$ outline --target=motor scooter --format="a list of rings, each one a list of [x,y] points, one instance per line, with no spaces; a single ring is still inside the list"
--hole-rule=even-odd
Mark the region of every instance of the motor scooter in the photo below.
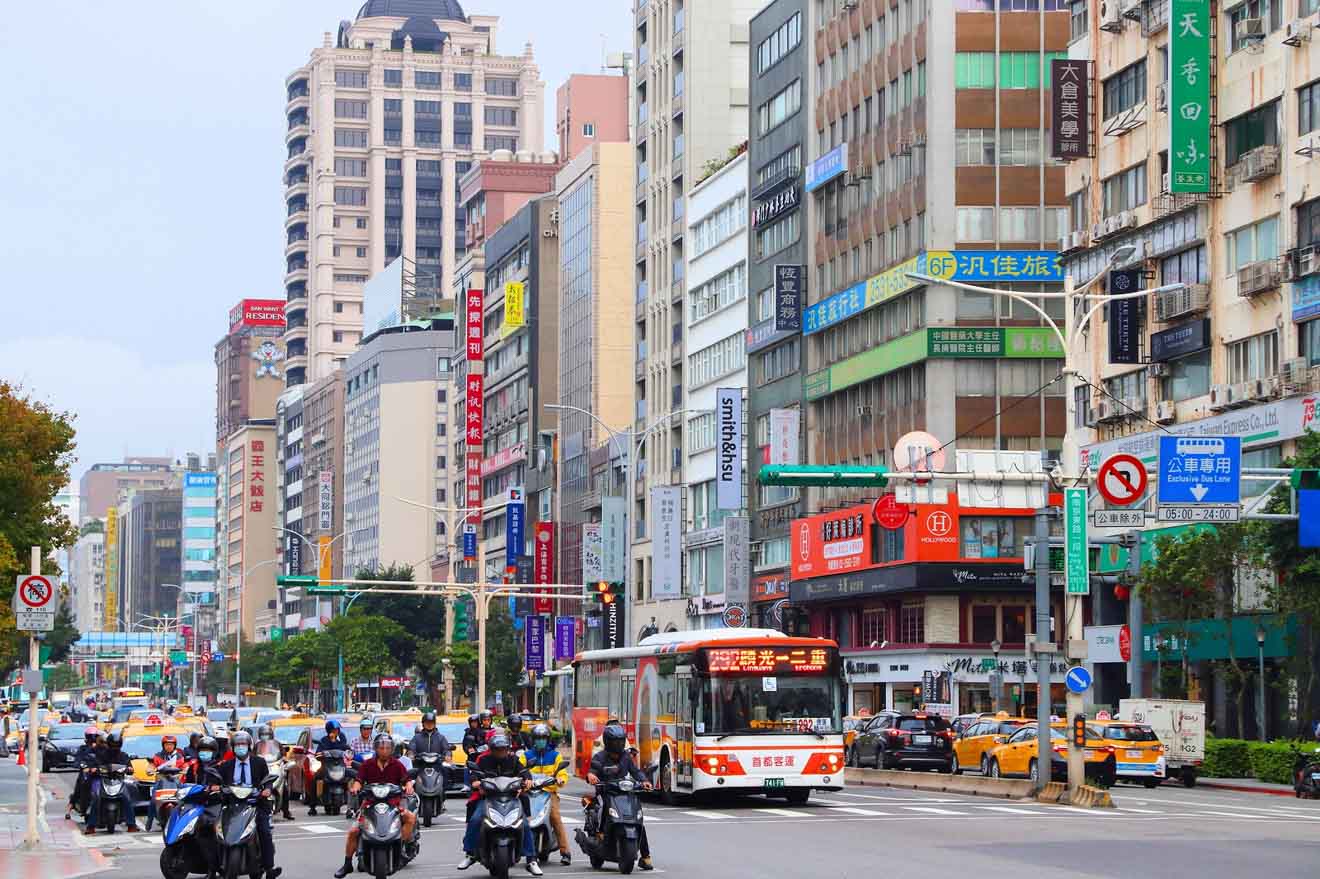
[[[408,844],[403,843],[401,809],[394,803],[404,796],[403,789],[397,785],[385,783],[365,785],[359,794],[360,808],[356,811],[359,830],[359,843],[357,855],[357,870],[381,879],[396,872],[419,855],[421,842],[419,827],[414,827],[412,841]]]
[[[550,818],[550,813],[553,794],[548,788],[552,785],[536,786],[529,795],[529,821],[533,836],[533,847],[541,864],[548,862],[552,854],[559,846]],[[547,775],[552,780],[563,766],[562,757]]]
[[[1302,749],[1294,746],[1294,767],[1293,772],[1295,797],[1300,798],[1313,799],[1320,798],[1320,748],[1310,749]]]
[[[346,761],[346,754],[352,753],[339,750],[324,751],[320,756],[325,772],[323,793],[321,797],[321,803],[324,807],[327,815],[338,815],[348,802],[348,785],[355,774]]]
[[[476,854],[480,862],[495,879],[507,879],[511,868],[521,857],[525,817],[521,800],[525,780],[520,777],[496,776],[489,775],[473,767],[470,771],[473,784],[479,784],[485,806],[485,815],[481,825]],[[533,791],[554,782],[550,777],[533,785]]]
[[[184,768],[178,763],[164,763],[155,769],[156,778],[151,789],[152,800],[149,805],[146,820],[146,830],[151,831],[154,822],[158,822],[163,830],[168,820],[169,812],[175,805],[174,793],[180,785],[178,779]]]
[[[133,815],[123,815],[121,797],[124,791],[125,780],[130,770],[129,766],[118,764],[97,767],[93,781],[92,801],[95,805],[93,811],[101,827],[108,833],[114,833],[117,825],[122,822],[131,822],[135,820]]]
[[[273,784],[273,776],[268,776],[257,786],[226,786],[221,788],[222,808],[220,826],[220,858],[222,874],[227,879],[236,879],[245,874],[251,879],[261,879],[263,872],[258,825],[261,794]]]
[[[432,752],[418,754],[414,761],[414,772],[415,776],[414,791],[419,800],[419,816],[424,826],[431,827],[434,816],[445,814],[447,766],[444,755]]]
[[[207,847],[215,845],[215,839],[208,829],[203,836],[203,830],[208,820],[207,807],[220,801],[220,794],[211,793],[205,785],[184,784],[155,798],[159,810],[165,800],[169,802],[168,818],[163,818],[163,847],[160,859],[160,869],[164,879],[186,879],[191,874],[207,874],[209,870]]]
[[[618,778],[604,777],[596,787],[596,796],[586,805],[584,827],[576,830],[576,840],[594,868],[599,870],[606,861],[618,864],[619,872],[626,875],[632,872],[638,858],[643,822],[643,814],[638,793],[640,786],[631,777]]]
[[[288,782],[288,773],[292,764],[283,758],[283,750],[276,741],[262,741],[257,743],[255,753],[265,760],[273,780],[271,788],[275,811],[281,811],[285,818],[292,819],[289,809],[290,797]]]

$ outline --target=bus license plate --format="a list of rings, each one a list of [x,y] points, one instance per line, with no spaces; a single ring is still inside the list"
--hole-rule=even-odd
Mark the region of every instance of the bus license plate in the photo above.
[[[766,778],[764,781],[764,788],[783,788],[785,785],[785,780],[782,778]]]

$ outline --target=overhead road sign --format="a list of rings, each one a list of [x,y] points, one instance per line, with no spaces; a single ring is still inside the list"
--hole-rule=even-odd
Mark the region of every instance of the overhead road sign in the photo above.
[[[884,487],[887,483],[887,470],[883,467],[819,465],[767,465],[761,467],[757,478],[761,485],[803,486],[847,486]]]
[[[1208,437],[1170,436],[1160,436],[1158,499],[1159,505],[1216,504],[1240,504],[1241,438],[1229,436]]]
[[[1146,492],[1148,485],[1148,477],[1145,466],[1136,456],[1123,453],[1109,456],[1101,465],[1097,479],[1097,488],[1108,503],[1117,506],[1126,506],[1137,502]]]

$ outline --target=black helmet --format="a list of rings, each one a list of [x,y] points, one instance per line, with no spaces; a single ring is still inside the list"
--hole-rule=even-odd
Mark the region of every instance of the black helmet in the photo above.
[[[274,739],[274,734],[273,727],[268,723],[264,723],[259,726],[257,733],[259,739],[265,741]]]
[[[509,729],[515,732],[517,732],[521,730],[523,719],[520,714],[514,713],[509,716],[506,722]]]
[[[510,740],[507,735],[501,734],[494,735],[490,738],[488,743],[491,750],[502,749],[508,749],[512,746]]]
[[[202,737],[202,733],[196,731],[192,731],[189,736],[189,742],[190,746],[196,746]]]
[[[215,759],[214,758],[219,749],[218,741],[213,737],[208,735],[203,737],[199,740],[197,748],[199,756],[203,752],[208,752],[212,755],[211,759]]]
[[[122,734],[118,732],[111,732],[107,735],[106,740],[107,746],[111,748],[118,748],[122,746],[123,740]]]
[[[493,713],[489,710],[483,710],[479,716],[480,723],[493,723]]]
[[[470,714],[468,717],[468,723],[470,727],[474,725],[478,725],[480,721],[480,718],[478,714]]]
[[[605,751],[611,754],[619,755],[623,753],[626,747],[627,735],[623,727],[618,724],[610,724],[605,727],[602,736],[603,743]]]
[[[435,710],[432,709],[428,709],[422,713],[421,719],[421,723],[424,724],[428,722],[435,723],[437,719],[437,714]]]

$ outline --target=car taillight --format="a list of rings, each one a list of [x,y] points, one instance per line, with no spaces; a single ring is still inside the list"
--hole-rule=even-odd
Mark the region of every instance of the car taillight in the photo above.
[[[1054,745],[1052,750],[1056,753],[1062,754],[1066,754],[1067,750],[1066,746],[1060,745]]]
[[[1106,745],[1093,749],[1101,753],[1108,754],[1114,754],[1117,750],[1112,746]]]
[[[696,762],[697,767],[707,774],[720,776],[735,775],[746,775],[745,771],[735,754],[705,754],[697,757]]]

